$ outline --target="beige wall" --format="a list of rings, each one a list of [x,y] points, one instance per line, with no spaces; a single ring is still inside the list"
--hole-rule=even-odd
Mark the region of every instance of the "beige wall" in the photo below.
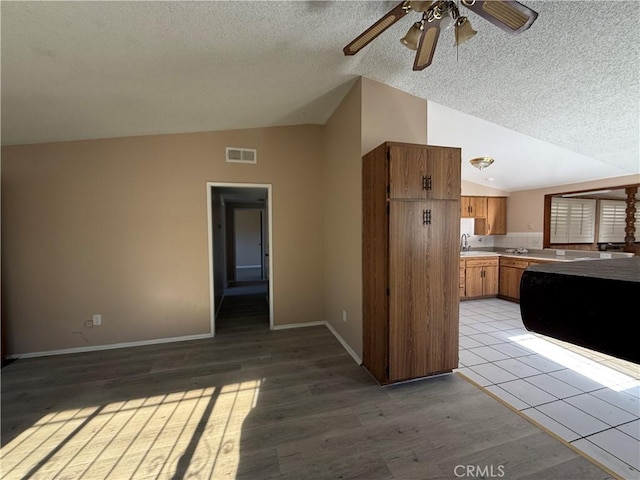
[[[640,175],[631,175],[588,182],[556,186],[542,189],[538,189],[515,192],[511,192],[508,202],[507,219],[507,228],[510,233],[519,232],[543,232],[544,204],[544,195],[555,193],[591,189],[598,189],[621,185],[629,184],[640,183]]]
[[[8,354],[16,354],[203,334],[210,332],[208,233],[206,182],[243,182],[272,184],[274,325],[324,320],[323,297],[322,224],[313,212],[322,212],[321,163],[322,126],[299,126],[43,144],[2,148],[2,208],[3,314],[9,333]],[[231,164],[224,161],[225,145],[258,149],[258,165]],[[102,327],[82,328],[95,312],[102,314]]]
[[[393,141],[426,144],[427,101],[366,78],[362,78],[355,85],[325,125],[323,178],[324,182],[325,296],[326,319],[350,347],[357,356],[362,357],[362,192],[361,187],[362,165],[361,156],[386,141]],[[343,321],[342,311],[347,311],[347,322]]]
[[[364,155],[386,141],[391,141],[423,144],[427,144],[427,101],[370,79],[362,77],[361,81],[362,89],[362,105],[361,116],[362,128],[361,135],[362,141],[361,155]]]
[[[9,333],[9,354],[16,354],[195,335],[208,334],[210,321],[206,181],[273,184],[273,254],[274,325],[328,321],[358,357],[362,355],[361,156],[385,141],[427,143],[427,101],[363,77],[359,79],[324,126],[297,126],[2,147],[2,306]],[[639,174],[601,181],[510,193],[467,182],[462,183],[462,194],[509,196],[508,225],[509,232],[542,231],[543,195],[549,193],[640,182]],[[258,165],[225,164],[224,146],[257,148]],[[87,329],[82,326],[95,313],[103,314],[103,326]]]
[[[509,196],[509,193],[505,191],[481,185],[466,181],[462,181],[461,190],[461,195],[468,196]]]
[[[362,283],[361,236],[361,79],[353,87],[326,123],[324,129],[323,176],[324,203],[323,210],[324,240],[324,296],[326,320],[358,356],[362,353]],[[347,311],[347,322],[343,321],[342,310]]]

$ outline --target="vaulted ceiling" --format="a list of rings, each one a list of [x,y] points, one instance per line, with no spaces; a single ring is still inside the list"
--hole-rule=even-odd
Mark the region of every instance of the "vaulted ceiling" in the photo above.
[[[412,71],[413,53],[398,42],[418,16],[412,12],[353,57],[344,57],[342,47],[398,3],[394,2],[315,1],[151,2],[1,2],[2,144],[6,145],[95,138],[325,122],[357,76],[365,76],[429,100],[444,116],[428,119],[439,127],[429,134],[430,143],[454,142],[470,153],[500,151],[495,163],[512,161],[512,171],[494,185],[507,191],[640,173],[639,141],[640,69],[640,1],[538,1],[524,2],[540,14],[531,28],[520,35],[509,35],[463,7],[478,34],[456,50],[452,31],[442,32],[432,65],[420,73]],[[479,121],[487,129],[480,135],[470,127]]]

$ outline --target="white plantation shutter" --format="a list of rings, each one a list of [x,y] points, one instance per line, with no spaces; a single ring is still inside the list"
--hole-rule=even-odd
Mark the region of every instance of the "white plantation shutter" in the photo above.
[[[604,242],[619,243],[624,242],[626,221],[626,205],[625,201],[609,200],[601,200],[600,204],[599,223],[598,242]],[[640,212],[636,207],[635,222],[639,226]]]
[[[551,204],[551,243],[592,243],[594,240],[596,200],[587,199],[559,198],[553,197]]]
[[[566,243],[568,236],[569,212],[569,204],[562,199],[556,198],[552,198],[551,207],[551,234],[550,243]]]

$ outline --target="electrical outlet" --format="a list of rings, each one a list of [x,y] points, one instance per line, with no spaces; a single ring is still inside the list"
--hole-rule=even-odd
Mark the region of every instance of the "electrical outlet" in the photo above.
[[[99,314],[94,314],[93,317],[92,323],[96,326],[100,326],[101,324],[101,315]]]
[[[600,253],[600,258],[603,259],[610,259],[612,258],[612,254],[610,253]]]
[[[563,256],[565,255],[565,251],[563,250],[556,250],[556,255],[559,256]]]
[[[347,322],[347,314],[346,310],[343,310],[342,313],[342,318],[344,322]]]
[[[85,328],[92,328],[93,326],[93,322],[91,320],[87,320],[86,322],[85,320]]]

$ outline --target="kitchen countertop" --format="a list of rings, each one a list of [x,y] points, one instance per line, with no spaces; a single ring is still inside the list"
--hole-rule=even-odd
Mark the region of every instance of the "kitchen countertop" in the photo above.
[[[596,265],[591,265],[585,262],[574,262],[570,265],[538,265],[530,267],[532,272],[540,272],[541,274],[560,275],[575,277],[585,277],[606,280],[610,280],[640,284],[640,257],[633,257],[629,258],[623,258],[609,259]],[[637,295],[632,298],[637,299]]]
[[[565,250],[565,255],[557,255],[555,250],[532,250],[525,254],[512,253],[508,253],[503,249],[496,248],[495,250],[473,250],[460,256],[461,259],[470,258],[478,258],[500,256],[512,258],[516,258],[526,260],[541,260],[559,262],[571,262],[585,260],[602,260],[599,254],[608,252],[581,251],[571,250]],[[633,257],[633,254],[609,253],[614,258],[620,258]]]

